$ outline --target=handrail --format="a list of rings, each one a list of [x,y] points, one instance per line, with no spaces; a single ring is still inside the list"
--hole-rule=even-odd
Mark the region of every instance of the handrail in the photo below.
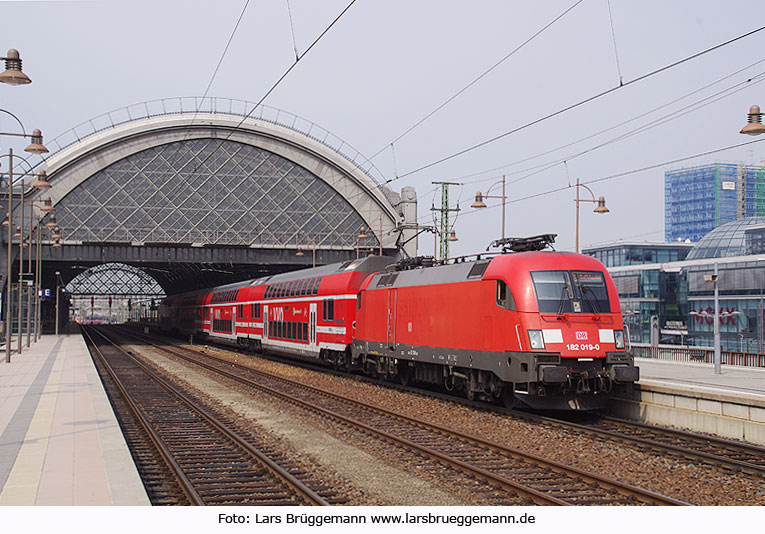
[[[642,344],[632,343],[631,348],[632,354],[637,357],[667,361],[703,363],[714,364],[714,349],[709,347],[688,347],[673,345],[662,345],[652,346],[648,344]],[[765,354],[733,351],[721,351],[721,363],[725,365],[765,368]]]

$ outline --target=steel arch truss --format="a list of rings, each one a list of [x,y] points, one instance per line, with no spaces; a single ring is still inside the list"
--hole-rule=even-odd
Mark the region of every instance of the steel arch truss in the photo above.
[[[317,247],[352,248],[359,245],[358,234],[365,221],[335,189],[303,168],[283,157],[260,148],[231,141],[208,139],[191,139],[157,146],[136,153],[118,161],[100,171],[68,193],[55,207],[59,224],[66,229],[66,239],[87,242],[175,243],[253,246],[268,248],[311,245],[314,241]],[[366,239],[363,245],[378,246],[378,239]]]
[[[75,296],[93,296],[138,297],[152,298],[165,296],[165,292],[156,280],[139,269],[125,264],[117,263],[109,263],[93,267],[75,277],[65,288],[68,293]]]

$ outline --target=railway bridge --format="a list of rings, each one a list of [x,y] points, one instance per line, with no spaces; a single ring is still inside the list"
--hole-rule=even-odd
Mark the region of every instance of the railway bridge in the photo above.
[[[24,170],[30,173],[45,169],[51,188],[39,191],[29,186],[35,179],[30,176],[25,182],[24,234],[31,234],[33,245],[40,225],[42,289],[61,285],[80,295],[123,296],[134,293],[137,282],[145,294],[170,294],[318,264],[340,261],[369,253],[399,254],[402,249],[413,256],[415,249],[416,192],[411,187],[396,193],[387,187],[380,172],[356,150],[323,128],[283,111],[246,102],[220,99],[176,98],[142,103],[96,117],[46,143],[51,152]],[[61,227],[60,247],[51,247],[55,240],[46,232],[52,217],[42,210],[46,198],[52,199],[54,221]],[[21,237],[12,239],[12,282],[19,280],[18,251]],[[14,194],[13,225],[21,222],[21,204]],[[29,248],[24,248],[22,271],[28,271]],[[7,258],[0,259],[0,272],[7,272]]]

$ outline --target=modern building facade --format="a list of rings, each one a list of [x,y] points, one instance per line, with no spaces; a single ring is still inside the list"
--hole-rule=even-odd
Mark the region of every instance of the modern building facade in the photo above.
[[[655,242],[616,242],[586,249],[581,252],[596,258],[607,267],[614,267],[652,263],[663,263],[684,260],[695,244],[680,242],[675,243]]]
[[[704,236],[682,260],[650,263],[627,262],[607,267],[618,290],[626,330],[632,343],[666,343],[712,347],[714,340],[714,282],[709,281],[717,265],[718,273],[718,316],[723,350],[765,353],[765,322],[763,316],[765,296],[765,252],[761,248],[765,234],[765,217],[735,220],[723,225]],[[583,251],[595,257],[625,244],[616,243]],[[640,256],[638,247],[635,243],[629,254],[636,257]],[[655,244],[646,243],[646,257],[650,256]],[[685,244],[667,243],[668,247],[678,247]]]
[[[746,217],[765,216],[765,164],[750,165],[730,163],[716,163],[665,172],[665,240],[670,241],[697,241],[713,229],[728,222]]]

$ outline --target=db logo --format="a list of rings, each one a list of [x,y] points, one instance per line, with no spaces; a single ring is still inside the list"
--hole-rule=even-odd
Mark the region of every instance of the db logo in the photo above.
[[[588,338],[587,332],[583,331],[577,331],[576,334],[576,339],[579,340],[587,340]]]

